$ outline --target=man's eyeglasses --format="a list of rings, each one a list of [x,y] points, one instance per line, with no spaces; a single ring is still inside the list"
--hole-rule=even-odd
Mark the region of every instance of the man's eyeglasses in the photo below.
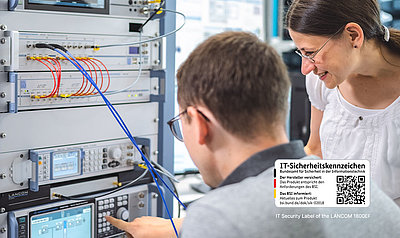
[[[295,53],[299,55],[301,57],[309,60],[313,63],[315,63],[314,57],[325,47],[325,45],[343,29],[343,27],[341,27],[338,31],[331,36],[319,49],[309,55],[302,54],[302,53],[299,49],[295,50]]]
[[[183,115],[187,113],[187,109],[186,109],[180,113],[169,121],[167,123],[169,126],[173,135],[175,136],[175,138],[182,142],[184,141],[182,132],[181,117]],[[210,121],[202,112],[197,109],[196,110],[208,121]]]

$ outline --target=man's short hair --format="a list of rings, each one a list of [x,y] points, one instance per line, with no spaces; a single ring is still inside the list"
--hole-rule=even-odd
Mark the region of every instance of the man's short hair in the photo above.
[[[211,37],[197,47],[180,67],[177,74],[178,88],[178,102],[181,108],[185,109],[189,106],[203,105],[209,109],[224,129],[234,135],[246,140],[250,140],[256,136],[268,134],[274,138],[273,127],[277,125],[284,125],[288,106],[288,93],[290,86],[290,81],[284,63],[273,48],[260,40],[254,34],[243,32],[224,32]]]

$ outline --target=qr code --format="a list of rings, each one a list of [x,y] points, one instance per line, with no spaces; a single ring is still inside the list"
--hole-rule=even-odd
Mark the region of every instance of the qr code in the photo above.
[[[336,203],[339,204],[365,204],[365,176],[337,176],[336,179],[337,185],[337,189],[336,194],[337,192]]]

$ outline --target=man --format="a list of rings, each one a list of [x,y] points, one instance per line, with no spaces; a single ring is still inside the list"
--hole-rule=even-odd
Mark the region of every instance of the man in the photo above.
[[[278,220],[275,214],[328,212],[315,208],[276,208],[274,204],[272,181],[273,177],[271,168],[277,158],[289,158],[298,159],[306,156],[301,141],[288,142],[285,132],[285,119],[288,105],[287,101],[290,83],[284,64],[274,49],[262,42],[252,34],[240,32],[226,32],[211,37],[195,49],[180,68],[177,75],[178,85],[178,101],[181,113],[169,123],[182,123],[182,135],[179,130],[172,131],[178,139],[183,140],[194,162],[208,185],[215,188],[201,199],[191,204],[187,211],[187,215],[183,223],[179,219],[175,219],[182,238],[191,237],[276,237],[336,237],[354,229],[343,232],[334,230],[348,224],[367,229],[374,229],[383,223],[390,228],[385,231],[369,231],[361,234],[379,234],[382,238],[389,234],[393,237],[397,234],[394,225],[400,222],[399,209],[391,200],[381,193],[371,199],[371,208],[367,211],[375,215],[373,224],[365,225],[366,221],[337,223],[329,221],[307,219],[291,220]],[[172,227],[166,219],[145,217],[128,223],[107,216],[108,221],[122,229],[135,238],[150,237],[175,237]],[[380,211],[396,213],[393,218]],[[374,208],[380,202],[384,203],[379,209]],[[361,212],[355,208],[350,212]],[[326,224],[333,225],[326,228]]]

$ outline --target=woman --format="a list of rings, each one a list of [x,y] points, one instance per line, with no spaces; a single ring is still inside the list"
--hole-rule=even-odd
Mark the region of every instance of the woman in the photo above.
[[[366,159],[370,161],[372,179],[393,199],[400,198],[400,62],[400,31],[393,29],[388,29],[381,24],[379,6],[376,0],[294,0],[288,11],[286,20],[289,33],[298,49],[296,53],[303,57],[301,71],[306,77],[306,86],[312,106],[311,115],[311,134],[305,149],[308,154],[315,154],[320,156],[324,159]]]

